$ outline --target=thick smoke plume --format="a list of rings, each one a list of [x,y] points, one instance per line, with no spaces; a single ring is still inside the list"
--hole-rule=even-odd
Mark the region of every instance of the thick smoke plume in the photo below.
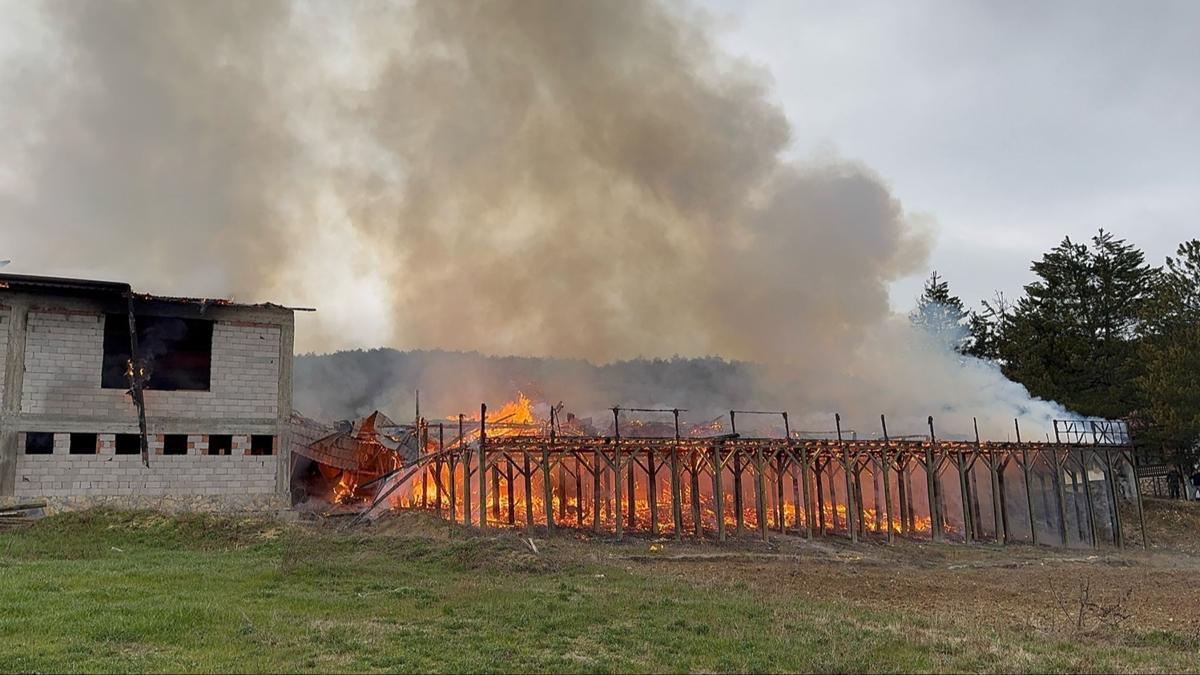
[[[777,399],[772,407],[918,417],[948,409],[1006,420],[1031,404],[1024,392],[981,364],[965,363],[926,343],[889,313],[887,284],[924,268],[930,242],[875,173],[850,161],[788,162],[789,122],[771,98],[767,75],[716,50],[703,14],[684,6],[642,0],[289,4],[157,1],[126,3],[51,2],[25,17],[34,38],[6,58],[4,123],[15,168],[0,176],[0,218],[20,271],[107,274],[152,290],[271,299],[318,305],[317,320],[299,326],[302,350],[373,344],[610,361],[637,356],[710,355],[769,365],[756,380],[754,399]],[[328,397],[351,396],[330,386]]]

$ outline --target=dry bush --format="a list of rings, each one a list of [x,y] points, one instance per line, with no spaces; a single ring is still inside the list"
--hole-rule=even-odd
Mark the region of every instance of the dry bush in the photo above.
[[[1050,590],[1054,597],[1058,612],[1051,624],[1061,632],[1065,632],[1075,636],[1086,635],[1118,629],[1133,616],[1127,605],[1133,591],[1132,587],[1103,597],[1093,591],[1091,580],[1085,577],[1079,584],[1076,592],[1062,591],[1051,582]]]

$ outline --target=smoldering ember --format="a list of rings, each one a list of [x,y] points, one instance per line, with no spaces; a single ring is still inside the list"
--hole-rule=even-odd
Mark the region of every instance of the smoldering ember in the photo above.
[[[0,31],[0,571],[0,672],[1197,672],[1200,660],[1200,258],[1196,115],[1200,4],[886,5],[670,0],[409,0],[335,4],[295,0],[37,0],[5,3]]]

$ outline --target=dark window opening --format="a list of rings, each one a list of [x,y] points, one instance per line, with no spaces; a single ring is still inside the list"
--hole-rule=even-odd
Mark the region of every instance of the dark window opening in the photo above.
[[[164,438],[163,455],[184,455],[188,454],[188,439],[187,435],[181,434],[166,434]]]
[[[117,434],[115,437],[115,454],[120,455],[135,455],[141,452],[140,438],[139,434]]]
[[[224,434],[218,435],[210,435],[208,438],[208,455],[230,455],[232,452],[232,435]]]
[[[69,454],[97,454],[97,434],[93,433],[70,433]]]
[[[274,437],[269,435],[253,435],[251,438],[251,455],[272,455],[274,451]]]
[[[146,388],[158,390],[210,390],[211,375],[213,321],[155,316],[137,316],[136,321],[140,356],[149,371]],[[107,314],[105,322],[102,388],[125,389],[129,387],[127,371],[131,348],[127,314]]]
[[[53,433],[45,432],[27,432],[25,443],[25,454],[53,454],[54,441],[54,437]]]

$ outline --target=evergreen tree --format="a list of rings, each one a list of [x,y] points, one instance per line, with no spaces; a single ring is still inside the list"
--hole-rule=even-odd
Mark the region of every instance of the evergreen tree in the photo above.
[[[948,284],[935,270],[925,283],[923,293],[918,299],[916,308],[910,315],[911,322],[942,344],[961,352],[967,343],[967,333],[965,325],[967,314],[960,299],[951,294]]]
[[[1002,362],[1001,347],[1005,339],[1005,332],[1012,315],[1012,305],[1002,293],[997,292],[993,300],[981,302],[982,311],[971,311],[967,326],[969,337],[963,353],[979,358]]]
[[[1038,279],[1025,287],[1025,296],[1019,300],[1010,319],[1005,321],[1004,337],[998,350],[1006,375],[1023,384],[1036,396],[1058,401],[1080,414],[1123,419],[1140,408],[1139,390],[1134,381],[1141,371],[1138,355],[1138,338],[1146,305],[1157,271],[1145,264],[1143,252],[1102,229],[1089,246],[1066,239],[1031,266]]]
[[[1154,443],[1165,450],[1170,458],[1185,466],[1190,466],[1196,461],[1200,439],[1200,303],[1200,240],[1192,240],[1179,245],[1176,258],[1168,258],[1144,314],[1144,338],[1141,351],[1146,372],[1137,381],[1146,403],[1146,413],[1150,422],[1144,433]]]

